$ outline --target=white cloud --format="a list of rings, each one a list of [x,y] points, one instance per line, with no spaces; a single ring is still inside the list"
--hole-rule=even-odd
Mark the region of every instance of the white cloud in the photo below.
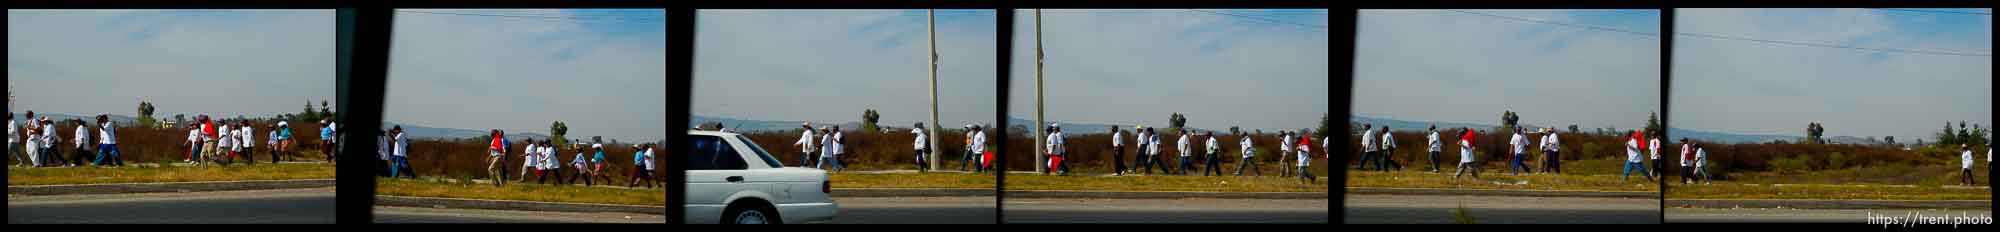
[[[1496,124],[1503,110],[1517,111],[1525,124],[1560,127],[1575,124],[1585,128],[1640,128],[1645,124],[1649,113],[1660,111],[1659,39],[1642,35],[1541,24],[1457,12],[1434,10],[1365,10],[1358,19],[1353,112],[1360,115],[1418,121],[1425,120]],[[1532,14],[1520,12],[1482,10],[1477,12],[1576,24],[1600,24],[1564,14]],[[1657,33],[1656,29],[1626,25],[1627,30]],[[1657,18],[1639,22],[1657,28]],[[1623,15],[1657,11],[1627,11]]]
[[[8,85],[18,93],[17,111],[135,115],[139,100],[151,101],[159,108],[155,116],[170,117],[175,114],[207,114],[232,117],[239,115],[259,117],[298,112],[306,101],[332,100],[335,91],[334,20],[333,10],[250,10],[242,11],[178,10],[170,11],[148,10],[121,11],[105,10],[8,10]]]

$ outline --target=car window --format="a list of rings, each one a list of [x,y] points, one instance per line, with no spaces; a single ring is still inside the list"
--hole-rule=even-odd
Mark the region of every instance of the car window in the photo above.
[[[721,137],[694,135],[689,144],[695,152],[687,156],[688,170],[741,170],[746,169],[747,165],[735,150],[722,141]]]
[[[736,135],[740,141],[746,141],[745,145],[770,167],[777,168],[783,167],[781,162],[778,161],[775,157],[771,155],[762,148],[753,142],[746,142],[749,141],[754,141],[742,135]]]

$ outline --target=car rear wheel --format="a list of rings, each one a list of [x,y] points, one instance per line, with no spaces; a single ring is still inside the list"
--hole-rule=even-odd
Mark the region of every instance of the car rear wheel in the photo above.
[[[725,211],[723,224],[784,224],[778,216],[770,207],[759,205],[738,205],[732,207]]]

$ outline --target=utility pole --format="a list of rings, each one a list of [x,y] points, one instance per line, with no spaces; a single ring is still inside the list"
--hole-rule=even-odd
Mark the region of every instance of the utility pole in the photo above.
[[[937,93],[937,62],[939,58],[937,54],[935,39],[935,9],[932,9],[928,12],[930,49],[929,55],[930,61],[930,93],[931,101],[930,128],[926,128],[926,133],[929,133],[927,144],[932,152],[927,155],[928,167],[935,169],[939,166],[938,155],[934,152],[938,146],[938,135],[941,127],[938,122],[939,107]]]
[[[1042,34],[1041,26],[1042,22],[1041,9],[1035,9],[1034,13],[1035,17],[1036,57],[1037,64],[1036,69],[1036,122],[1034,126],[1035,130],[1035,144],[1032,146],[1035,151],[1035,172],[1040,173],[1046,171],[1046,163],[1047,155],[1045,149],[1042,148],[1047,142],[1045,127],[1046,123],[1044,117],[1045,112],[1044,105],[1043,69],[1044,63],[1044,51],[1041,34]]]

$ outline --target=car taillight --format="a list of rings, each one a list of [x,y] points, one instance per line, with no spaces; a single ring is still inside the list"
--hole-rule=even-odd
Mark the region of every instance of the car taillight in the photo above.
[[[831,192],[830,181],[823,181],[822,184],[822,192],[828,194],[832,193]]]

